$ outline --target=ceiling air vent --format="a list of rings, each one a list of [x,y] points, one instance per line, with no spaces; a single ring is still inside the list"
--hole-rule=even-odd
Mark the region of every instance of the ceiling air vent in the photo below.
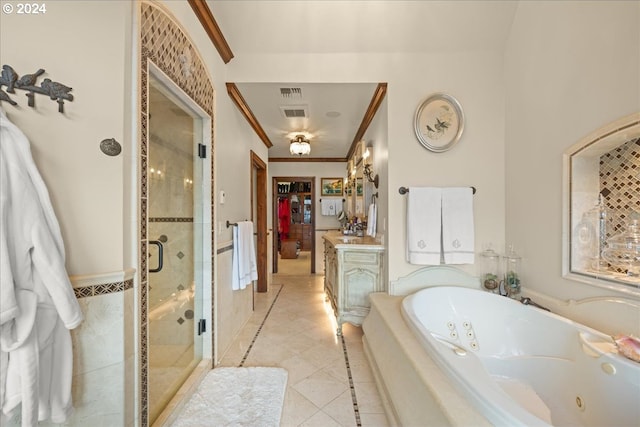
[[[306,105],[291,105],[289,106],[280,106],[280,109],[285,118],[308,118],[308,110]]]
[[[301,88],[293,87],[289,87],[291,88],[280,88],[280,92],[282,97],[286,99],[297,98],[302,98],[302,92]]]

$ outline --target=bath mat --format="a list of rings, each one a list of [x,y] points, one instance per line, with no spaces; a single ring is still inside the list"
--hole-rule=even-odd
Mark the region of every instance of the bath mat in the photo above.
[[[281,368],[261,367],[251,367],[233,368],[221,367],[212,370],[205,377],[183,409],[172,427],[226,426],[257,426],[264,427],[279,426],[282,412],[287,381],[287,371]]]

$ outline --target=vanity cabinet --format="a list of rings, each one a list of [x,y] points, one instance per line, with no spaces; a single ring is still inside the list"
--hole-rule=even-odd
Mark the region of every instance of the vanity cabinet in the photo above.
[[[328,234],[323,236],[325,252],[325,277],[324,288],[326,297],[330,302],[337,320],[337,335],[342,335],[342,324],[346,322],[360,326],[370,309],[369,294],[373,292],[381,292],[387,289],[383,274],[383,268],[384,246],[371,237],[351,237],[345,238],[337,234]]]

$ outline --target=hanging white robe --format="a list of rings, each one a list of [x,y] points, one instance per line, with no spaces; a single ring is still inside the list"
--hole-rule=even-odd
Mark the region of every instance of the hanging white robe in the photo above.
[[[0,108],[0,409],[0,424],[21,405],[23,427],[36,426],[38,420],[50,419],[54,422],[64,422],[73,411],[71,396],[72,363],[73,357],[70,331],[81,323],[83,316],[65,269],[65,252],[59,226],[50,201],[46,187],[34,163],[27,138],[6,116]]]

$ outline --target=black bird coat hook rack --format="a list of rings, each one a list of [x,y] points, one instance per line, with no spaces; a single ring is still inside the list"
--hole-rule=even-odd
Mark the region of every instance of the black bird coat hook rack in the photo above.
[[[45,78],[38,87],[37,81],[40,76],[45,73],[45,69],[39,69],[33,73],[20,76],[11,66],[4,64],[0,73],[0,100],[16,106],[17,102],[12,99],[8,94],[16,94],[15,90],[19,89],[27,92],[28,104],[29,107],[35,107],[35,94],[42,94],[47,96],[58,103],[58,111],[64,114],[64,100],[73,101],[74,97],[71,93],[72,88],[58,82],[53,81],[49,78]],[[5,86],[6,90],[1,89]]]

